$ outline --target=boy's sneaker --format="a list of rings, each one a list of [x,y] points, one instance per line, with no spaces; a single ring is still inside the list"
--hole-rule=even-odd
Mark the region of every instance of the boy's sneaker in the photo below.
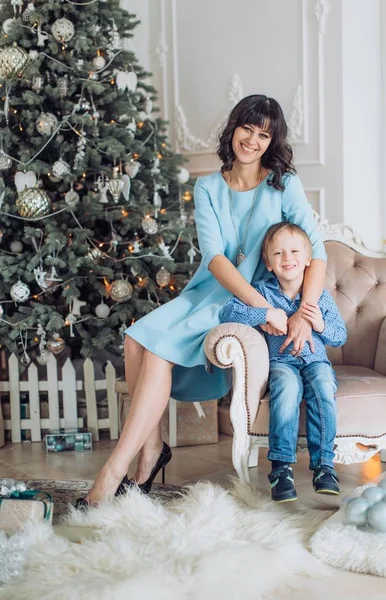
[[[273,470],[268,476],[271,487],[271,497],[273,501],[280,502],[285,502],[297,500],[297,495],[294,484],[293,470],[290,465],[284,465]]]
[[[313,485],[315,492],[323,494],[338,495],[340,494],[339,483],[339,479],[335,471],[332,467],[325,465],[321,465],[314,470],[313,481]]]

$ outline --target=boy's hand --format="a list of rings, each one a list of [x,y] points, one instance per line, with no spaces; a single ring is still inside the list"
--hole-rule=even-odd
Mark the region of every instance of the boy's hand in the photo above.
[[[273,329],[277,331],[277,333],[272,333],[275,335],[287,335],[287,323],[288,319],[286,313],[281,309],[269,308],[266,315],[266,320],[267,324],[271,325]]]
[[[306,319],[312,324],[313,330],[319,333],[323,332],[325,326],[322,314],[318,305],[316,304],[308,303],[301,307],[301,312]]]

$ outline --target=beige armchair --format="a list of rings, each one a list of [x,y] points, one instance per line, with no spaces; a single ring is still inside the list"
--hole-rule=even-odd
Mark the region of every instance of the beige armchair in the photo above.
[[[348,339],[346,344],[339,348],[328,348],[328,355],[336,371],[338,380],[337,405],[337,432],[335,451],[335,462],[347,464],[366,461],[376,453],[381,451],[381,459],[386,460],[386,255],[367,250],[358,234],[346,226],[321,225],[328,256],[326,287],[333,295],[347,325]],[[259,447],[268,447],[269,399],[266,389],[269,367],[267,347],[263,335],[253,328],[240,324],[230,323],[220,325],[209,332],[205,341],[205,349],[208,359],[219,368],[233,368],[233,384],[230,417],[234,433],[232,453],[234,468],[242,480],[249,481],[248,467],[257,465]],[[306,447],[305,426],[305,410],[301,406],[298,447]]]

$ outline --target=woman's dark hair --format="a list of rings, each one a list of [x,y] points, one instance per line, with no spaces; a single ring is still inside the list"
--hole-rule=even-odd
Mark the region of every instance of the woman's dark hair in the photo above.
[[[268,179],[268,184],[279,190],[284,191],[282,178],[285,173],[297,173],[292,163],[293,153],[291,146],[287,143],[287,126],[282,109],[277,101],[264,95],[250,95],[239,102],[232,110],[227,123],[219,138],[219,143],[217,153],[224,165],[220,168],[223,173],[231,170],[236,157],[232,148],[233,135],[236,128],[245,125],[254,125],[266,130],[270,133],[272,139],[266,151],[262,156],[261,161],[262,167],[272,171],[272,177]]]

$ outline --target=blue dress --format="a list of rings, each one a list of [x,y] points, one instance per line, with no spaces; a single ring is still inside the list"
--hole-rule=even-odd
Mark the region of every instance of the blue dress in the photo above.
[[[228,186],[219,171],[197,179],[194,192],[195,216],[199,245],[202,256],[201,265],[179,296],[144,316],[124,332],[156,355],[175,364],[172,377],[172,398],[184,401],[200,401],[220,398],[228,392],[231,386],[231,369],[224,370],[208,365],[203,346],[204,340],[209,330],[218,325],[220,310],[232,294],[220,285],[208,269],[209,262],[218,254],[224,255],[234,263],[238,252],[237,240],[231,217]],[[327,260],[322,240],[298,175],[286,174],[283,180],[286,189],[282,192],[268,185],[269,174],[259,185],[245,246],[243,250],[247,257],[237,268],[249,283],[265,277],[268,273],[261,258],[261,244],[268,227],[282,220],[292,222],[303,228],[310,237],[313,248],[313,258]],[[233,218],[240,241],[244,240],[245,230],[255,190],[240,192],[232,190]]]

